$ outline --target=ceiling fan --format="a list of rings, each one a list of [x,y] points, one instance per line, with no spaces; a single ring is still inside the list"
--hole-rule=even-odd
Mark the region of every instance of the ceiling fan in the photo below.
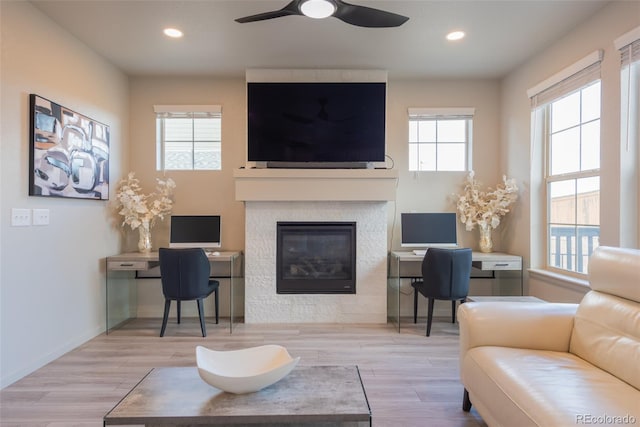
[[[347,3],[341,0],[293,0],[281,9],[248,16],[236,19],[235,22],[244,23],[265,20],[292,15],[302,15],[318,19],[320,19],[332,16],[352,25],[363,27],[376,28],[397,27],[406,22],[409,18],[401,15],[386,11]]]

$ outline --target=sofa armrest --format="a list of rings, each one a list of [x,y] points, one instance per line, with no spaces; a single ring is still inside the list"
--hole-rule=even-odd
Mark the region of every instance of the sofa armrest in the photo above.
[[[479,346],[496,346],[568,352],[573,323],[578,304],[552,303],[506,302],[470,302],[460,305],[458,312],[458,318],[460,326],[460,345],[461,363],[467,350]]]

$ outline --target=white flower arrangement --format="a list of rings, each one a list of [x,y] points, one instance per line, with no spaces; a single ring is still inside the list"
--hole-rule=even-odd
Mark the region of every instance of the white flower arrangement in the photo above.
[[[133,231],[142,225],[146,228],[153,226],[157,218],[164,219],[164,216],[170,214],[173,202],[170,197],[175,187],[175,182],[171,179],[162,180],[157,178],[156,192],[146,195],[142,193],[142,189],[140,185],[140,181],[136,178],[134,173],[130,172],[127,177],[119,182],[117,193],[118,207],[118,213],[124,218],[122,225],[129,225]]]
[[[518,188],[514,179],[508,179],[503,174],[503,183],[497,185],[494,190],[481,191],[478,183],[474,176],[474,172],[472,170],[467,177],[462,195],[458,195],[457,204],[457,209],[460,215],[460,221],[464,223],[467,231],[473,230],[476,224],[482,228],[486,228],[490,227],[494,229],[498,227],[502,217],[508,213],[510,205],[516,201]]]

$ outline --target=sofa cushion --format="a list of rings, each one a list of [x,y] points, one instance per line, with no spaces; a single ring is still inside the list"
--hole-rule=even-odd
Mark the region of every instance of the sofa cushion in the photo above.
[[[616,296],[591,290],[583,299],[578,308],[574,321],[574,327],[571,337],[569,351],[626,382],[640,390],[640,303]]]
[[[588,269],[588,278],[591,289],[617,296],[634,301],[640,302],[640,250],[634,249],[601,246],[596,248],[589,260]]]
[[[612,417],[640,420],[640,411],[638,403],[638,390],[610,374],[595,367],[586,361],[570,353],[488,346],[472,348],[466,354],[462,363],[465,381],[472,403],[486,422],[492,426],[573,426],[583,424],[593,424],[597,417],[608,417],[609,424],[613,424]]]

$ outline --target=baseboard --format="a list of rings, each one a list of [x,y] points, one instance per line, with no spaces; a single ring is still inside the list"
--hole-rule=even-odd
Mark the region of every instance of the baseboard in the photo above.
[[[0,378],[0,389],[3,389],[8,386],[30,374],[67,353],[99,335],[104,332],[104,325],[96,326],[92,331],[74,338],[59,346],[46,354],[42,355],[22,368],[16,371],[8,373],[2,372],[2,376]]]

